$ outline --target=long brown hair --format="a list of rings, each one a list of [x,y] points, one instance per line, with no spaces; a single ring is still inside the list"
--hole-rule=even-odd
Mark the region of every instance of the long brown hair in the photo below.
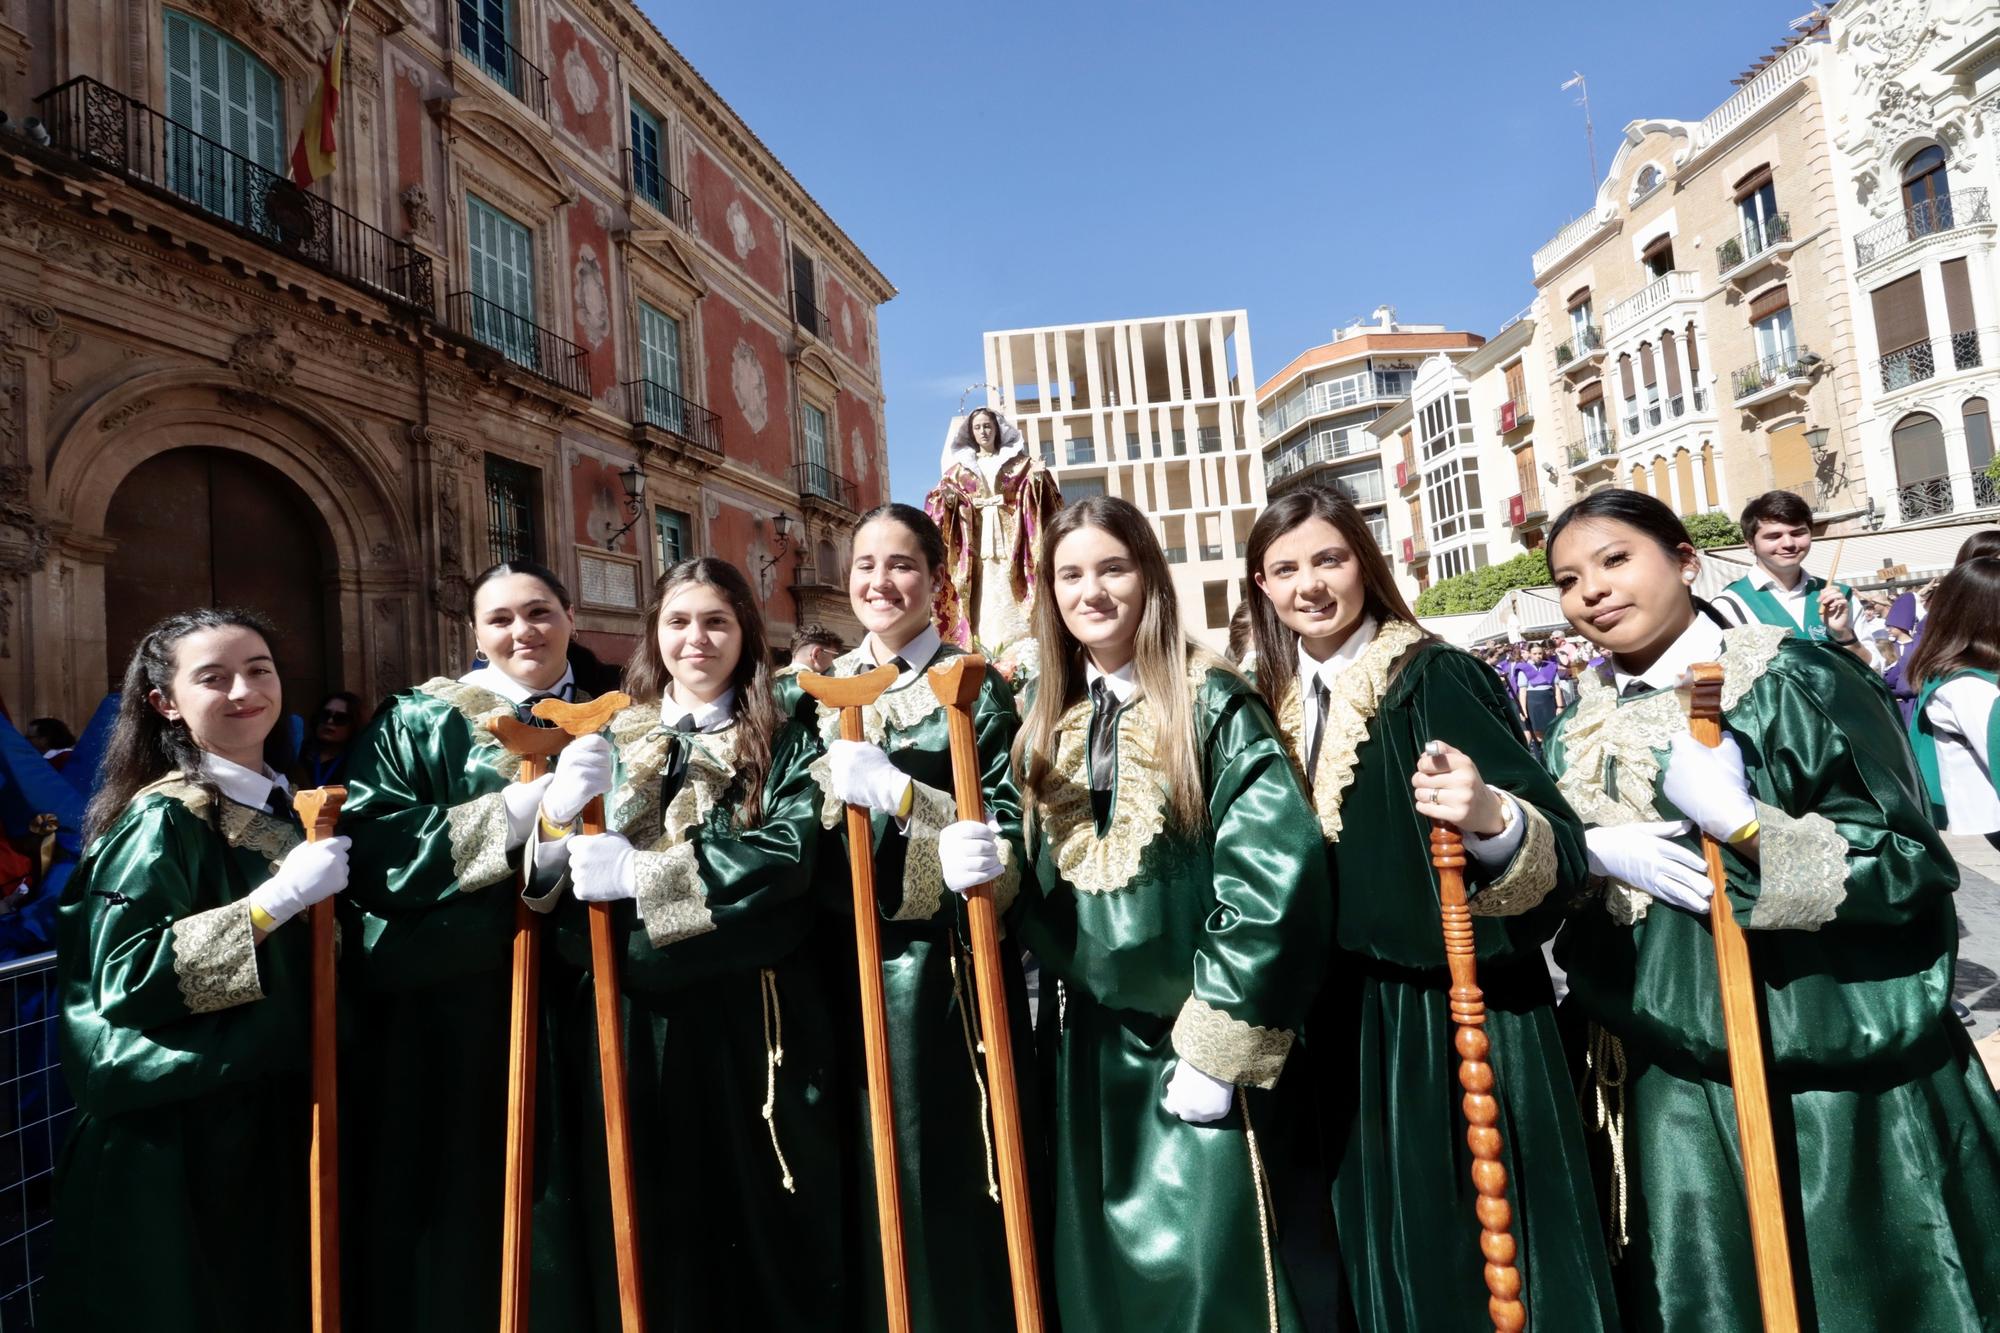
[[[673,564],[657,581],[652,601],[646,610],[641,640],[625,671],[625,689],[640,700],[662,699],[671,685],[671,674],[659,646],[659,623],[665,604],[677,593],[692,584],[713,588],[730,605],[742,635],[741,653],[729,681],[735,692],[732,703],[736,731],[737,825],[748,829],[761,821],[765,783],[771,767],[773,743],[782,719],[774,697],[765,624],[748,580],[733,564],[713,557],[698,557]]]
[[[1032,704],[1017,739],[1013,759],[1030,813],[1052,776],[1056,732],[1064,712],[1085,694],[1084,648],[1065,625],[1055,599],[1055,553],[1063,538],[1083,528],[1097,528],[1125,546],[1138,570],[1145,601],[1133,645],[1137,696],[1149,700],[1157,727],[1155,756],[1166,787],[1168,812],[1182,832],[1198,831],[1207,824],[1207,806],[1194,728],[1190,665],[1198,664],[1231,670],[1220,658],[1189,640],[1183,631],[1171,576],[1164,554],[1145,515],[1123,499],[1100,495],[1060,508],[1047,527],[1037,564],[1034,632],[1042,647],[1041,672]]]
[[[1963,668],[2000,672],[2000,556],[1980,556],[1956,565],[1940,582],[1931,596],[1921,637],[1904,670],[1905,681],[1919,690],[1928,679],[1945,677]]]
[[[1379,624],[1396,621],[1418,624],[1395,581],[1389,564],[1357,507],[1345,496],[1331,488],[1309,485],[1288,491],[1265,509],[1251,529],[1246,547],[1246,573],[1251,586],[1256,587],[1268,548],[1280,537],[1314,517],[1333,525],[1361,569],[1364,591],[1363,615],[1372,616]],[[1248,599],[1257,657],[1256,686],[1275,718],[1295,678],[1299,636],[1283,624],[1270,597],[1259,588]]]
[[[257,633],[272,647],[276,638],[269,624],[257,613],[235,608],[199,608],[169,617],[152,626],[136,646],[123,675],[117,715],[107,746],[97,790],[86,810],[84,837],[87,847],[121,816],[139,790],[175,772],[209,796],[211,817],[219,814],[221,795],[203,771],[203,754],[184,720],[169,720],[153,707],[148,696],[155,690],[171,701],[180,641],[193,634],[211,629],[240,628]],[[274,727],[266,742],[268,759],[276,736],[283,728]]]

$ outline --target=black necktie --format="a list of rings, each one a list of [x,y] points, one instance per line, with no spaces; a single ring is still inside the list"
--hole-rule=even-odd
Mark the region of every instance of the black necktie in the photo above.
[[[268,815],[289,826],[299,826],[299,820],[291,801],[290,793],[277,784],[273,784],[269,792],[263,809]]]
[[[1314,729],[1306,760],[1306,773],[1309,791],[1313,787],[1317,774],[1317,762],[1326,729],[1327,716],[1330,700],[1330,691],[1323,677],[1315,674],[1313,687],[1314,701]]]
[[[548,720],[535,715],[532,710],[539,701],[562,698],[559,694],[551,692],[538,692],[530,695],[517,704],[515,708],[517,719],[527,725],[551,729],[555,724]]]
[[[1109,793],[1112,789],[1115,761],[1115,730],[1118,702],[1105,678],[1100,677],[1089,686],[1093,709],[1088,738],[1090,783],[1093,792]]]
[[[907,660],[901,654],[891,658],[888,664],[896,670],[899,678],[911,669]]]
[[[674,734],[670,740],[669,755],[662,780],[661,805],[663,811],[670,805],[685,784],[690,743],[686,738],[697,731],[694,715],[689,712],[669,727]]]
[[[1634,678],[1626,683],[1620,691],[1620,698],[1630,698],[1651,692],[1652,688],[1641,678]]]

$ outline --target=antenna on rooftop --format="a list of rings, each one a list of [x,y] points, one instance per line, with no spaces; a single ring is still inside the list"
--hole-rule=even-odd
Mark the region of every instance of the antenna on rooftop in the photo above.
[[[1579,89],[1581,93],[1576,103],[1584,109],[1587,144],[1591,176],[1591,188],[1594,196],[1599,184],[1599,178],[1595,155],[1594,140],[1594,129],[1589,104],[1586,77],[1580,72],[1573,72],[1572,78],[1561,85],[1560,90]]]

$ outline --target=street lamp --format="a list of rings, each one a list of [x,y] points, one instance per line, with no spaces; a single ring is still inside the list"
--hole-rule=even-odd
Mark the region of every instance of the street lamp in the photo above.
[[[628,522],[608,536],[605,544],[607,550],[615,549],[619,540],[636,525],[642,513],[646,487],[645,473],[636,460],[619,474],[629,518]]]
[[[763,559],[759,569],[760,575],[768,571],[782,558],[789,548],[789,535],[790,517],[785,512],[779,511],[770,518],[777,543],[773,554]]]
[[[1824,453],[1830,429],[1823,427],[1808,429],[1805,433],[1806,440],[1813,455],[1818,456]]]

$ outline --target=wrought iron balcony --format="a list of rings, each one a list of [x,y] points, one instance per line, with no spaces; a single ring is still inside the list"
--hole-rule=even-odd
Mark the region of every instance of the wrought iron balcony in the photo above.
[[[1586,362],[1603,351],[1602,335],[1596,325],[1586,324],[1577,329],[1570,338],[1559,344],[1555,353],[1558,372],[1565,372]]]
[[[1743,226],[1739,237],[1726,238],[1717,247],[1716,255],[1719,278],[1725,280],[1744,265],[1791,241],[1788,213],[1777,213],[1760,223],[1750,222]]]
[[[1890,392],[1935,377],[1936,365],[1931,342],[1927,340],[1898,350],[1880,358],[1878,365],[1883,392]]]
[[[89,165],[116,173],[281,253],[386,299],[430,313],[435,301],[432,261],[406,242],[399,241],[286,178],[93,79],[76,78],[35,99],[53,147]]]
[[[1981,471],[1956,476],[1942,475],[1899,486],[1895,492],[1897,521],[1906,523],[1968,510],[2000,507],[2000,483]],[[1955,493],[1955,482],[1962,484]],[[1960,503],[1959,492],[1967,503]]]
[[[854,488],[849,480],[838,475],[823,465],[810,462],[801,462],[791,465],[791,474],[798,493],[805,498],[822,500],[850,512],[855,509]]]
[[[458,0],[459,51],[540,119],[548,119],[547,76],[508,41],[505,29],[489,21],[477,0]]]
[[[1580,419],[1581,443],[1568,444],[1566,449],[1569,466],[1573,470],[1600,463],[1614,455],[1617,447],[1615,434],[1609,425],[1597,422],[1587,416]]]
[[[586,352],[582,348],[509,309],[469,291],[459,291],[446,297],[446,321],[454,331],[496,350],[508,360],[556,386],[587,398],[591,392]]]
[[[1809,380],[1812,368],[1819,360],[1807,347],[1801,345],[1774,353],[1753,364],[1737,369],[1732,376],[1733,398],[1738,406],[1765,400]]]
[[[649,158],[637,154],[629,147],[624,150],[629,188],[634,196],[647,202],[676,225],[686,229],[691,226],[691,197],[671,183],[657,157]]]
[[[1963,227],[1993,221],[1985,188],[1974,187],[1958,190],[1926,200],[1861,232],[1855,240],[1858,265],[1866,266],[1924,238]]]
[[[826,314],[817,307],[804,293],[794,291],[794,320],[808,335],[824,340],[830,340],[831,324]]]
[[[657,429],[690,448],[720,457],[722,452],[720,415],[649,379],[642,378],[626,382],[631,420],[637,427]]]

